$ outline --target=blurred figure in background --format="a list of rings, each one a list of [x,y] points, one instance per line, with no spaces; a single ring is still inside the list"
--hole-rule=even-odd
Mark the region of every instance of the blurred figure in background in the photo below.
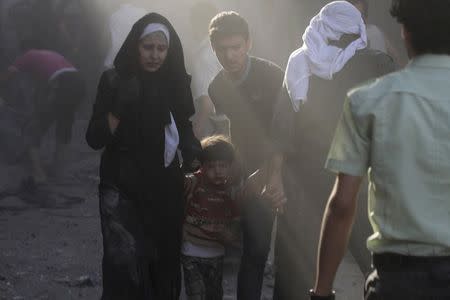
[[[1,80],[7,80],[19,73],[26,73],[31,76],[37,87],[34,97],[32,115],[24,131],[24,136],[29,139],[28,146],[28,154],[31,164],[31,176],[35,183],[45,183],[47,180],[47,173],[44,169],[40,157],[40,145],[44,136],[52,125],[56,124],[56,146],[53,164],[53,169],[56,171],[60,170],[66,160],[67,148],[72,136],[72,127],[75,116],[75,112],[85,95],[85,85],[74,65],[61,55],[53,51],[40,49],[30,49],[21,56],[9,67],[7,71],[2,73]]]
[[[374,24],[368,22],[369,14],[369,0],[347,0],[351,3],[360,11],[362,15],[366,25],[366,29],[368,41],[368,47],[371,49],[380,51],[385,53],[389,55],[398,63],[400,59],[400,56],[398,52],[389,40],[385,34],[379,27]]]
[[[271,61],[284,68],[285,68],[289,54],[298,46],[298,40],[297,36],[299,28],[304,28],[300,25],[303,20],[303,15],[306,11],[304,3],[299,4],[298,1],[284,0],[259,0],[257,1],[239,1],[237,11],[248,20],[251,31],[252,41],[252,45],[251,54],[258,57],[262,57]]]
[[[194,51],[191,57],[192,91],[196,113],[193,120],[194,132],[199,139],[212,135],[214,133],[225,133],[215,130],[214,123],[212,117],[215,115],[214,106],[208,94],[208,89],[209,85],[213,79],[219,72],[222,68],[217,58],[212,49],[208,34],[208,26],[210,21],[217,13],[217,9],[214,5],[207,1],[202,1],[195,4],[191,9],[190,21],[192,26],[194,40],[197,44],[197,48]]]
[[[109,51],[105,59],[104,64],[104,68],[109,68],[113,67],[115,58],[120,48],[124,42],[134,23],[141,18],[147,13],[146,9],[137,6],[131,1],[127,1],[123,2],[122,1],[116,2],[114,6],[116,10],[112,15],[109,21],[109,25],[111,36],[111,46]]]

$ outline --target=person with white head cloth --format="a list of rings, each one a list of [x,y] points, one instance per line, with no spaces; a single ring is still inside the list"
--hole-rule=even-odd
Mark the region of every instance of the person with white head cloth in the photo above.
[[[183,50],[179,37],[167,19],[157,13],[150,13],[136,22],[114,60],[114,68],[104,72],[100,80],[93,112],[86,135],[87,142],[95,150],[104,148],[100,169],[100,181],[99,194],[104,253],[103,260],[103,300],[128,299],[138,300],[155,299],[175,300],[179,298],[181,284],[180,263],[180,254],[184,213],[184,178],[177,153],[179,149],[183,159],[183,165],[187,170],[201,150],[200,142],[194,137],[190,117],[195,113],[190,88],[190,78],[185,69]]]
[[[295,110],[298,111],[302,102],[307,100],[309,87],[309,83],[311,75],[315,75],[321,78],[331,80],[334,74],[342,70],[346,63],[354,56],[357,51],[367,47],[367,43],[366,28],[360,12],[352,5],[345,1],[335,1],[322,8],[319,14],[314,17],[311,21],[303,36],[303,46],[292,53],[289,59],[286,71],[285,82]],[[329,43],[331,41],[339,41],[344,34],[352,34],[360,36],[344,48],[340,48]]]
[[[325,204],[326,194],[333,178],[322,169],[339,119],[348,90],[362,83],[392,71],[394,65],[392,59],[384,53],[368,49],[365,33],[365,26],[360,13],[354,6],[345,1],[334,1],[324,7],[319,14],[313,17],[303,36],[303,46],[291,55],[285,76],[284,88],[277,104],[277,113],[274,120],[277,136],[291,146],[291,153],[285,156],[289,175],[285,183],[288,200],[284,216],[285,221],[278,229],[278,233],[283,233],[284,239],[289,241],[288,247],[279,247],[276,263],[278,272],[279,283],[285,283],[284,289],[287,299],[305,299],[306,291],[313,283],[307,274],[314,269],[314,263],[317,251],[316,241],[320,231],[321,212]],[[364,248],[362,241],[370,230],[369,225],[365,222],[355,226],[354,235],[355,243],[350,248],[362,270],[368,270],[370,266],[370,256]],[[291,282],[292,278],[299,278],[294,286]],[[350,293],[341,296],[351,299]],[[359,218],[365,221],[364,217]]]

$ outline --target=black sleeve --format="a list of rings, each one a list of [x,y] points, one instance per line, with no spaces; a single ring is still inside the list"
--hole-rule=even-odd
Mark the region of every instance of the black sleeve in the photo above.
[[[213,80],[210,84],[208,88],[208,94],[214,106],[216,116],[217,115],[219,115],[224,114],[224,113],[220,104],[220,100],[217,96],[216,92],[217,86],[216,80]]]
[[[183,169],[187,171],[187,172],[192,171],[191,167],[194,160],[199,159],[201,148],[200,143],[193,133],[192,123],[190,119],[195,112],[192,95],[190,87],[190,79],[185,85],[181,86],[182,91],[179,97],[181,97],[180,101],[178,102],[180,106],[184,106],[180,111],[179,107],[175,109],[176,117],[176,123],[180,138],[179,146],[183,159]]]
[[[279,93],[277,100],[275,104],[273,116],[270,133],[270,137],[273,143],[275,149],[274,150],[281,153],[290,153],[294,151],[295,125],[296,113],[293,108],[289,94],[285,85],[284,84]]]
[[[109,127],[107,114],[108,115],[112,108],[114,95],[114,89],[108,72],[112,71],[107,71],[102,74],[98,87],[95,103],[93,107],[93,111],[86,134],[86,140],[89,146],[94,149],[97,150],[101,149],[107,145],[112,141],[114,136]]]
[[[192,129],[192,125],[190,120],[186,120],[181,124],[177,124],[177,127],[179,127],[180,141],[179,148],[181,152],[183,160],[183,168],[187,173],[195,171],[195,167],[193,165],[194,160],[199,160],[201,151],[201,144],[195,136]]]
[[[284,153],[292,151],[292,141],[294,137],[295,117],[295,112],[292,106],[290,98],[287,89],[283,83],[284,79],[284,73],[281,68],[277,67],[271,72],[271,80],[268,82],[272,85],[271,89],[276,92],[274,94],[273,111],[270,129],[270,133],[269,137],[276,152]]]

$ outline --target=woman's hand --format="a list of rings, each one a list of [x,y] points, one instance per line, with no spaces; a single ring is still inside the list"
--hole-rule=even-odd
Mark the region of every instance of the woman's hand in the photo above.
[[[111,133],[114,134],[120,122],[120,120],[111,113],[108,113],[107,119],[108,117],[108,123]]]

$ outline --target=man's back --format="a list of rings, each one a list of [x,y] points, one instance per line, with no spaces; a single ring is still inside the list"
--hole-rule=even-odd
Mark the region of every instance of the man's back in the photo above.
[[[302,177],[306,180],[312,180],[314,184],[309,187],[316,190],[315,185],[323,183],[324,176],[330,178],[330,183],[333,179],[323,168],[326,158],[335,130],[337,124],[342,113],[342,108],[348,91],[353,88],[369,80],[373,80],[388,73],[394,71],[394,64],[391,58],[382,52],[364,49],[358,52],[332,80],[325,80],[315,76],[311,78],[308,100],[301,106],[296,126],[296,148],[301,159],[298,167],[306,173]]]
[[[27,72],[33,75],[36,79],[45,81],[53,79],[55,77],[56,73],[62,70],[69,70],[74,71],[75,69],[73,65],[68,61],[63,56],[56,52],[48,50],[31,49],[17,59],[11,67],[13,69],[23,72]]]
[[[369,199],[370,220],[375,233],[368,241],[369,250],[376,253],[391,252],[407,255],[420,256],[450,255],[450,204],[449,200],[450,190],[450,123],[450,86],[447,81],[450,76],[450,60],[449,56],[426,55],[413,60],[404,70],[385,77],[370,85],[357,90],[350,94],[350,108],[355,122],[364,137],[370,138],[370,154],[368,164],[371,168],[370,176]]]

